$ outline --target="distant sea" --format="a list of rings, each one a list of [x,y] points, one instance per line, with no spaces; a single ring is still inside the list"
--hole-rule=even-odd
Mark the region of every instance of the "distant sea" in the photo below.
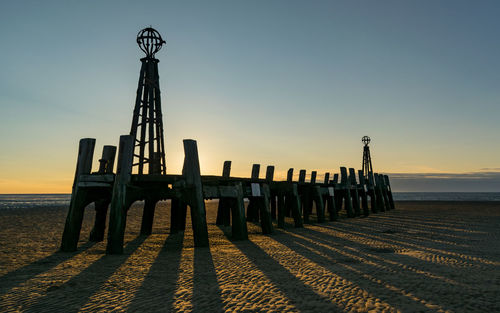
[[[394,192],[394,199],[398,201],[500,201],[500,192]],[[65,206],[69,205],[71,194],[0,194],[0,209],[33,208],[52,206]]]

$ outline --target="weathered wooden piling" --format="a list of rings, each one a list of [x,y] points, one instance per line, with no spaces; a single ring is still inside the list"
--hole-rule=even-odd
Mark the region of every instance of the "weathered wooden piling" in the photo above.
[[[374,180],[375,184],[374,186],[376,197],[375,197],[377,201],[377,209],[381,212],[382,212],[386,211],[385,200],[383,194],[382,188],[379,176],[377,173],[374,173]]]
[[[114,184],[112,198],[110,208],[110,217],[108,231],[108,238],[106,250],[107,254],[119,254],[123,253],[123,242],[126,223],[126,218],[127,212],[132,202],[131,196],[129,194],[129,186],[131,179],[134,144],[134,138],[130,135],[122,135],[120,138],[116,178]]]
[[[248,239],[248,233],[245,215],[244,196],[243,188],[241,182],[238,182],[233,185],[236,192],[235,197],[231,198],[231,202],[232,226],[232,233],[231,235],[233,240],[244,240]]]
[[[194,241],[195,247],[203,247],[209,245],[205,206],[201,178],[197,145],[196,140],[187,139],[183,140],[185,157],[182,171],[182,175],[185,181],[186,185],[183,189],[183,199],[190,208],[192,222]]]
[[[314,202],[317,216],[317,223],[321,223],[325,222],[325,210],[323,196],[322,194],[320,185],[316,184],[316,171],[312,171],[311,186],[311,195]]]
[[[76,251],[81,229],[85,207],[92,202],[88,197],[86,189],[80,188],[79,183],[81,175],[86,174],[90,174],[92,166],[92,161],[95,145],[95,139],[91,138],[85,138],[80,140],[78,154],[77,163],[69,209],[64,230],[60,249],[65,252]]]
[[[271,188],[270,195],[270,200],[271,216],[272,220],[276,220],[277,218],[277,194]],[[271,185],[273,181],[274,177],[274,173],[275,167],[271,165],[268,165],[266,169],[266,175],[265,179],[268,184]]]
[[[349,168],[349,176],[350,192],[352,200],[352,203],[354,211],[355,216],[359,216],[361,215],[360,202],[360,198],[358,192],[358,187],[354,168]]]
[[[90,233],[89,240],[95,242],[99,242],[104,240],[106,219],[107,215],[108,208],[111,201],[111,197],[105,197],[95,202],[95,216],[94,225]],[[106,145],[103,148],[102,156],[99,162],[99,169],[97,173],[101,175],[106,174],[113,174],[113,170],[116,153],[116,146]]]
[[[185,231],[186,224],[187,210],[187,205],[185,201],[180,197],[175,197],[171,199],[171,217],[170,234],[175,234],[182,231]]]
[[[391,209],[394,210],[395,208],[395,206],[392,191],[390,184],[389,178],[388,175],[383,175],[387,190],[387,192]]]
[[[348,217],[354,217],[355,215],[353,209],[350,191],[350,186],[346,167],[340,167],[341,172],[340,176],[341,180],[337,187],[335,196],[336,202],[336,206],[338,210],[341,210],[343,201],[344,203],[344,207],[346,211]]]
[[[229,198],[223,198],[223,197],[219,199],[219,201],[217,214],[216,221],[216,225],[220,225],[229,226],[230,224],[230,211],[231,201],[233,201]],[[231,165],[231,161],[225,161],[223,166],[222,177],[224,178],[228,178],[230,177]]]
[[[285,196],[285,216],[287,217],[291,217],[292,215],[291,206],[292,208],[291,201],[290,204],[288,200]],[[290,168],[287,172],[287,182],[291,185],[293,182],[293,173],[294,169],[292,168]]]
[[[259,206],[257,202],[260,202],[257,198],[252,195],[253,196],[248,198],[248,201],[249,200],[247,208],[247,221],[254,222],[258,222],[259,220]],[[259,178],[260,168],[260,164],[253,164],[252,166],[251,179],[254,180],[258,180]],[[253,184],[253,188],[257,188],[257,186]],[[260,198],[260,194],[259,192],[259,196]]]
[[[366,186],[366,182],[362,170],[358,170],[358,176],[359,180],[358,189],[358,194],[361,200],[361,204],[363,211],[364,216],[368,216],[369,214],[369,208],[367,199],[367,195],[365,187]]]

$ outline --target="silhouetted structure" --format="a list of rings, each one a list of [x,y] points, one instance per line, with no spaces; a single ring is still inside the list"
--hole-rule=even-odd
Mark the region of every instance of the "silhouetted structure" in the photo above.
[[[156,204],[162,200],[171,199],[171,218],[170,233],[186,230],[187,207],[190,208],[195,247],[209,245],[204,199],[219,199],[217,225],[231,225],[231,235],[234,240],[244,240],[248,238],[247,221],[259,223],[264,234],[273,233],[273,219],[277,221],[277,227],[285,228],[285,216],[293,217],[294,227],[303,227],[303,223],[311,223],[310,216],[315,208],[318,223],[326,222],[326,212],[330,221],[337,220],[343,203],[348,217],[369,214],[367,196],[371,197],[371,209],[373,213],[394,208],[388,176],[373,174],[368,145],[370,137],[363,137],[364,146],[363,170],[358,171],[359,185],[356,180],[355,169],[341,167],[341,182],[338,174],[334,174],[334,179],[330,181],[330,173],[326,173],[323,182],[317,181],[317,171],[311,171],[310,180],[306,182],[306,170],[300,170],[298,182],[293,181],[293,168],[289,169],[285,181],[274,181],[274,165],[267,166],[265,179],[259,178],[260,164],[253,164],[250,178],[230,177],[231,161],[224,161],[222,176],[201,176],[197,145],[196,140],[184,139],[184,162],[182,174],[167,174],[166,169],[158,69],[158,61],[155,56],[165,42],[157,31],[150,27],[138,33],[137,42],[146,55],[142,62],[130,134],[120,136],[116,173],[112,173],[117,147],[104,146],[98,172],[91,173],[95,142],[93,138],[80,139],[77,163],[70,204],[61,243],[61,251],[76,251],[82,224],[84,209],[89,203],[95,203],[96,213],[94,226],[90,235],[91,242],[104,240],[105,222],[109,205],[110,211],[106,253],[113,254],[122,253],[127,211],[134,202],[140,200],[145,201],[140,233],[145,236],[151,234]],[[246,215],[244,201],[246,197],[249,201]]]
[[[373,170],[372,165],[370,153],[369,144],[371,141],[370,137],[366,136],[362,137],[362,139],[363,144],[364,142],[363,152],[363,156],[362,169],[363,175],[366,181],[368,181],[371,174],[373,174]]]
[[[138,33],[137,42],[142,51],[146,52],[146,57],[141,59],[142,64],[139,79],[130,135],[135,139],[134,146],[134,159],[133,167],[136,167],[139,174],[145,173],[144,166],[149,163],[148,174],[166,174],[165,151],[164,146],[163,127],[159,81],[158,66],[159,60],[155,58],[155,54],[159,51],[165,42],[157,31],[152,28],[145,28]]]

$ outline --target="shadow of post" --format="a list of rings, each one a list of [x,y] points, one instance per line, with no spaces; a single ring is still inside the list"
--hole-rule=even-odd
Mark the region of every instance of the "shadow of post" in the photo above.
[[[159,311],[172,311],[173,307],[173,303],[178,277],[184,238],[184,232],[168,235],[165,241],[162,249],[159,253],[155,261],[151,266],[140,288],[136,293],[129,306],[127,311],[136,312]]]
[[[87,242],[87,243],[79,247],[77,252],[57,252],[44,258],[35,261],[27,265],[7,273],[0,277],[0,296],[5,294],[12,288],[27,281],[40,274],[46,272],[67,260],[68,260],[90,248],[97,243],[94,242]]]
[[[127,259],[144,241],[147,237],[143,236],[139,236],[128,243],[124,250],[124,254],[120,255],[104,255],[81,272],[54,290],[50,291],[28,308],[27,312],[38,312],[47,310],[65,312],[76,312],[89,300],[90,296],[98,290],[106,281]],[[73,290],[73,292],[67,292],[68,288]]]
[[[230,234],[226,228],[220,227],[226,236],[248,259],[251,262],[290,300],[290,304],[294,306],[300,311],[305,312],[312,311],[317,308],[318,303],[321,303],[323,311],[332,312],[342,312],[341,308],[334,304],[327,298],[317,293],[311,288],[303,283],[300,279],[296,277],[259,247],[251,241],[231,241]],[[296,295],[300,295],[299,299]]]
[[[412,299],[412,310],[419,311],[427,311],[428,307],[422,302],[403,295],[392,288],[388,288],[387,285],[400,285],[402,279],[398,275],[394,275],[394,280],[382,283],[377,277],[371,279],[369,274],[365,277],[359,273],[363,268],[363,262],[353,259],[342,254],[328,249],[310,241],[300,238],[294,237],[285,239],[280,236],[276,236],[275,240],[295,252],[317,264],[320,264],[333,274],[338,275],[370,293],[376,298],[380,299],[396,308],[402,303],[408,302],[408,300]],[[310,247],[317,251],[313,252],[305,247]],[[418,296],[419,292],[417,290],[412,293]],[[347,263],[345,267],[340,264]],[[404,291],[404,287],[399,289]]]
[[[193,307],[193,312],[224,312],[221,296],[221,293],[216,274],[210,247],[201,247],[199,248],[194,248],[194,254],[193,295],[192,299]]]

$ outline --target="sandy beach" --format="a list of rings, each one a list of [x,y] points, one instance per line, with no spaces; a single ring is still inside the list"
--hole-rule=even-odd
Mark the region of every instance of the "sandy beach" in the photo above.
[[[250,241],[232,241],[228,239],[230,228],[215,226],[216,202],[207,203],[210,248],[194,248],[191,227],[184,233],[169,235],[169,204],[165,202],[157,207],[153,232],[149,237],[138,236],[142,211],[139,205],[133,206],[128,215],[124,255],[105,255],[105,242],[93,244],[87,242],[94,216],[93,208],[87,208],[77,253],[57,253],[68,207],[0,210],[0,312],[84,312],[107,311],[157,312],[180,311],[213,312],[227,311],[271,312],[500,312],[500,202],[397,202],[397,210],[353,219],[343,218],[336,222],[306,225],[303,229],[293,228],[291,219],[286,229],[276,229],[273,235],[262,235],[258,225],[248,223]]]

